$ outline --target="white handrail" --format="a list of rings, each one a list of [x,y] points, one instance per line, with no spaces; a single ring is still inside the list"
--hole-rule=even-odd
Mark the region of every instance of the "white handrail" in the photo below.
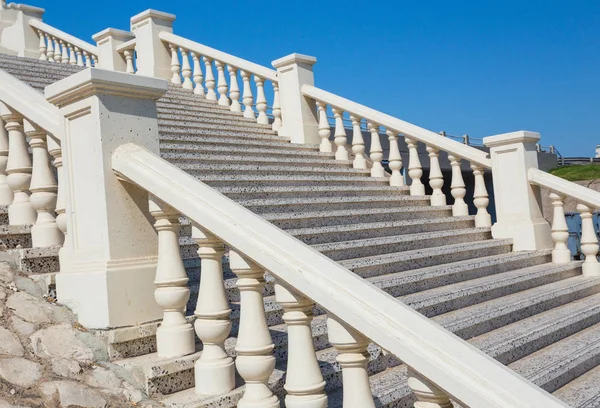
[[[97,47],[60,30],[53,27],[39,20],[32,19],[29,22],[31,26],[51,36],[55,37],[68,43],[96,57],[98,56],[98,52]]]
[[[136,38],[134,38],[120,45],[116,48],[117,52],[122,53],[127,50],[131,50],[135,48],[136,44]]]
[[[334,94],[310,85],[303,85],[302,89],[302,93],[310,98],[339,108],[345,111],[356,115],[407,136],[409,136],[427,145],[452,154],[476,164],[478,164],[487,168],[491,168],[491,161],[488,157],[487,153],[464,144],[444,137],[436,133],[396,118]]]
[[[273,82],[277,82],[278,80],[276,71],[266,67],[246,60],[190,40],[184,38],[168,32],[163,31],[159,33],[159,38],[164,41],[169,43],[174,44],[196,53],[227,64],[258,76]]]
[[[528,178],[530,183],[547,188],[553,191],[573,198],[577,201],[593,208],[600,209],[600,193],[591,189],[566,180],[535,168],[530,168],[528,171]]]
[[[118,147],[112,157],[112,168],[121,178],[139,186],[188,217],[194,223],[207,230],[278,278],[317,303],[341,320],[399,358],[445,391],[462,404],[470,407],[503,408],[558,408],[566,405],[482,352],[350,271],[183,171],[142,147],[130,143]]]
[[[64,120],[57,107],[48,102],[44,96],[38,91],[0,68],[0,100],[11,108],[15,110],[34,123],[51,134],[58,139],[62,139],[64,128]]]

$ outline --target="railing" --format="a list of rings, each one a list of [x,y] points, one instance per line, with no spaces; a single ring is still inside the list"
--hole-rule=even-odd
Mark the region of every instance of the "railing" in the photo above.
[[[557,400],[483,353],[343,267],[186,173],[146,150],[133,144],[119,146],[113,155],[112,167],[120,178],[151,193],[151,210],[158,233],[159,248],[155,298],[164,311],[164,319],[157,333],[158,356],[174,357],[194,353],[193,328],[185,319],[184,310],[189,293],[186,273],[179,255],[177,235],[179,215],[185,215],[194,224],[193,236],[199,246],[203,277],[196,310],[196,333],[206,347],[195,367],[199,394],[218,394],[234,388],[232,359],[225,353],[223,343],[231,328],[221,269],[221,258],[224,243],[230,248],[230,267],[238,276],[237,284],[241,294],[241,311],[235,365],[247,385],[241,403],[265,407],[280,406],[266,383],[275,366],[272,342],[266,322],[262,294],[265,270],[276,278],[276,300],[282,304],[288,329],[288,353],[286,383],[286,404],[305,401],[311,407],[326,407],[323,378],[320,372],[311,337],[311,309],[315,302],[327,310],[329,340],[339,353],[338,360],[343,370],[344,407],[374,407],[367,375],[365,352],[370,339],[409,365],[409,384],[417,398],[447,406],[451,398],[470,407],[564,407]]]
[[[582,231],[580,240],[581,246],[581,251],[585,258],[582,268],[584,276],[600,276],[600,264],[597,256],[600,248],[595,230],[592,211],[600,207],[600,193],[572,182],[567,181],[551,174],[533,168],[528,171],[529,182],[549,189],[553,207],[552,238],[555,244],[552,254],[553,263],[567,263],[571,261],[571,253],[568,247],[569,231],[564,212],[564,201],[567,196],[572,198],[578,202],[577,210],[580,214],[582,222]]]
[[[96,66],[98,59],[96,46],[90,44],[38,20],[30,20],[30,24],[38,34],[39,38],[39,42],[40,60],[49,61],[53,61],[59,63],[90,67]]]
[[[122,56],[126,62],[126,72],[133,74],[136,72],[136,68],[137,64],[134,63],[135,58],[136,40],[135,38],[122,44],[117,48],[117,52],[119,52]]]
[[[444,137],[440,135],[312,86],[304,85],[301,90],[305,97],[315,100],[318,110],[319,120],[320,152],[334,152],[337,160],[349,160],[350,156],[347,147],[347,136],[343,122],[344,114],[348,115],[353,124],[352,152],[354,153],[353,168],[364,169],[368,167],[365,157],[365,144],[361,130],[361,122],[365,121],[371,134],[370,157],[371,177],[385,177],[385,172],[382,165],[383,153],[380,137],[382,127],[389,140],[389,166],[392,171],[389,181],[391,186],[403,186],[404,182],[401,171],[403,165],[400,153],[398,135],[403,135],[409,152],[408,174],[411,180],[410,191],[411,195],[425,195],[425,187],[421,180],[423,172],[418,153],[418,142],[424,143],[429,154],[430,162],[429,184],[432,189],[431,202],[433,206],[446,206],[446,198],[442,190],[444,182],[439,162],[439,150],[447,152],[452,168],[451,193],[455,201],[452,207],[454,217],[468,215],[468,207],[464,200],[466,190],[461,168],[461,160],[470,161],[475,179],[474,203],[477,209],[476,227],[491,227],[491,218],[487,210],[489,199],[483,176],[484,170],[491,167],[491,161],[485,152]],[[335,119],[334,147],[330,140],[331,131],[327,116],[327,106],[331,106]]]
[[[276,71],[181,37],[168,32],[161,32],[159,36],[171,50],[171,83],[179,84],[183,87],[208,100],[217,101],[219,105],[229,107],[232,112],[242,112],[243,103],[243,117],[255,119],[257,123],[266,124],[270,123],[267,113],[270,107],[273,116],[272,129],[276,131],[282,126],[278,83]],[[265,81],[271,81],[273,95],[269,105],[265,93]],[[251,79],[253,79],[256,92],[256,101],[253,94]],[[240,78],[243,84],[243,92],[240,92],[239,82]],[[213,64],[217,72],[217,79],[215,80]],[[200,66],[204,64],[204,72]],[[229,84],[226,82],[229,75]]]

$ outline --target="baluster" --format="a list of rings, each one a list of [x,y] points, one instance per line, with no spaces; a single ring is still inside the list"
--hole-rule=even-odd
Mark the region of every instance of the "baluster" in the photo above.
[[[96,55],[92,54],[91,53],[91,57],[93,62],[93,66],[96,67],[98,64],[98,57]]]
[[[33,247],[46,247],[60,245],[63,240],[63,235],[57,226],[54,214],[56,206],[57,196],[57,183],[51,168],[46,140],[46,132],[25,120],[24,123],[25,134],[29,137],[29,144],[32,151],[33,161],[32,174],[30,186],[31,195],[30,201],[37,214],[36,221],[31,230],[32,244]]]
[[[368,359],[367,347],[369,342],[363,335],[348,327],[331,316],[327,316],[327,326],[330,343],[336,348],[338,355],[336,358],[342,369],[343,397],[343,408],[375,408],[370,387],[369,378],[367,369]]]
[[[75,47],[75,50],[77,62],[77,66],[84,66],[84,63],[82,51],[77,47]]]
[[[452,170],[451,193],[454,199],[454,203],[452,206],[452,210],[453,216],[469,216],[468,207],[464,200],[466,193],[465,183],[463,179],[461,167],[461,158],[450,154],[449,153],[448,158],[450,162]]]
[[[179,85],[182,84],[181,75],[180,71],[181,67],[179,60],[178,49],[174,44],[168,44],[171,52],[171,67],[170,69],[172,73],[171,83]]]
[[[83,52],[83,56],[85,60],[85,66],[88,68],[92,66],[90,57],[88,52],[84,50]]]
[[[389,143],[389,166],[392,171],[390,179],[390,186],[404,186],[404,182],[403,177],[400,171],[402,167],[402,161],[399,149],[398,142],[398,132],[391,130],[387,130],[386,133],[388,137]]]
[[[56,218],[55,220],[57,227],[63,234],[63,246],[61,250],[68,247],[68,241],[66,238],[67,229],[66,208],[65,192],[64,177],[64,173],[61,146],[51,137],[47,138],[48,151],[54,160],[53,164],[56,169],[57,177],[57,183],[58,187],[55,210],[56,214]]]
[[[597,256],[599,249],[598,238],[596,234],[593,219],[593,215],[589,206],[582,204],[577,204],[577,210],[580,214],[582,223],[581,246],[581,251],[585,256],[585,261],[582,266],[582,272],[584,276],[600,276],[600,264],[598,261]]]
[[[410,187],[410,195],[425,195],[425,189],[421,179],[423,172],[418,153],[418,142],[410,138],[405,136],[405,141],[407,145],[409,151],[409,155],[408,174],[412,181]]]
[[[482,167],[477,165],[471,165],[475,179],[474,194],[474,204],[477,209],[477,212],[475,216],[475,223],[476,227],[491,227],[491,217],[487,210],[489,200],[484,178],[483,176],[484,172]]]
[[[230,110],[233,112],[242,112],[241,105],[239,101],[240,96],[240,92],[238,83],[237,74],[238,69],[230,65],[229,64],[227,68],[230,77],[229,94],[231,101]]]
[[[432,206],[446,206],[446,197],[442,190],[444,182],[442,173],[439,162],[439,150],[432,146],[426,146],[426,150],[428,153],[430,159],[430,163],[429,182],[431,189],[432,187],[433,192],[430,198]]]
[[[277,131],[281,128],[282,124],[282,116],[280,102],[280,97],[278,83],[276,82],[272,82],[273,89],[274,95],[273,103],[272,112],[274,119],[272,126],[272,131]]]
[[[154,295],[157,303],[163,310],[163,320],[156,333],[157,353],[158,357],[163,358],[178,357],[193,353],[195,349],[194,329],[185,317],[185,308],[191,292],[187,286],[188,278],[180,254],[178,235],[180,226],[178,212],[158,199],[151,197],[149,204],[150,213],[156,220],[154,226],[158,234],[158,259],[155,282],[156,288]]]
[[[68,63],[71,65],[76,65],[77,63],[77,58],[74,49],[73,45],[69,44],[68,45],[69,55],[69,59]]]
[[[366,159],[364,156],[365,148],[365,144],[360,124],[361,124],[361,118],[350,114],[350,118],[352,122],[353,129],[352,146],[352,150],[354,154],[353,168],[360,169],[367,169],[367,164]]]
[[[205,85],[207,89],[206,99],[216,101],[217,99],[217,95],[215,91],[215,81],[212,66],[212,59],[205,56],[203,58],[205,65]]]
[[[63,41],[61,39],[60,43],[62,50],[62,52],[61,63],[66,64],[70,63],[69,62],[68,48],[67,44]]]
[[[408,386],[413,392],[417,400],[414,405],[415,408],[453,408],[453,405],[449,398],[449,395],[434,384],[409,367],[408,372]]]
[[[217,70],[217,79],[218,81],[217,86],[217,90],[219,95],[218,100],[218,104],[221,106],[225,106],[230,107],[230,102],[228,96],[227,98],[227,93],[228,87],[224,71],[224,66],[225,64],[219,61],[215,60],[215,66]]]
[[[555,192],[550,192],[549,197],[552,202],[553,209],[552,236],[553,240],[555,243],[555,247],[552,252],[552,263],[569,263],[571,260],[571,253],[567,245],[569,234],[568,227],[564,212],[564,201],[566,196]]]
[[[53,37],[54,45],[54,61],[58,63],[60,63],[62,58],[60,45],[59,40]]]
[[[9,186],[13,192],[13,201],[8,207],[9,225],[23,225],[34,224],[37,215],[30,201],[30,187],[32,168],[32,163],[24,133],[23,122],[23,117],[19,114],[11,110],[7,113],[3,113],[2,118],[5,122],[5,127],[8,132],[9,144],[9,152],[6,171],[8,175],[7,180]]]
[[[253,98],[251,86],[250,81],[250,75],[248,72],[241,70],[240,73],[242,77],[243,83],[243,98],[242,100],[245,107],[244,110],[244,117],[249,118],[256,119],[255,113],[253,109]]]
[[[230,268],[238,276],[237,285],[240,292],[240,313],[238,335],[235,351],[237,355],[235,363],[239,374],[245,380],[246,388],[243,397],[238,403],[238,408],[249,408],[253,407],[270,408],[279,408],[279,402],[268,387],[268,380],[275,367],[275,358],[273,354],[274,347],[268,327],[264,310],[263,291],[265,283],[264,276],[264,270],[255,264],[245,259],[235,251],[230,251]]]
[[[329,139],[331,132],[330,127],[327,116],[327,106],[324,102],[316,101],[319,113],[319,122],[318,133],[321,139],[321,142],[319,148],[319,152],[329,153],[333,153],[333,145]]]
[[[349,155],[347,149],[346,150],[347,137],[343,122],[343,110],[333,107],[332,111],[334,115],[335,121],[334,143],[337,145],[335,155],[336,160],[349,160]]]
[[[136,73],[135,72],[133,61],[133,51],[131,50],[124,50],[123,52],[125,60],[126,60],[126,72],[132,74]]]
[[[205,98],[204,88],[202,83],[203,81],[203,76],[200,64],[200,57],[194,52],[190,52],[193,62],[193,78],[195,85],[194,89],[194,93],[201,98]]]
[[[367,122],[367,126],[371,135],[371,139],[370,158],[372,162],[371,175],[373,177],[385,177],[385,171],[381,163],[383,156],[383,152],[380,140],[379,131],[379,125],[375,123],[371,122]]]
[[[47,60],[51,62],[54,62],[54,49],[53,40],[50,36],[46,34],[45,37],[46,37],[47,45],[47,50],[46,52],[47,56]]]
[[[327,397],[324,391],[325,382],[320,371],[314,348],[311,328],[313,301],[277,283],[275,287],[275,294],[276,300],[284,310],[283,319],[287,326],[288,347],[285,389],[287,393],[285,400],[286,407],[293,408],[327,408]]]
[[[45,36],[43,32],[39,30],[37,30],[39,37],[40,41],[39,42],[40,60],[46,61],[47,60],[46,49],[47,51]]]
[[[224,343],[230,333],[232,325],[230,319],[231,310],[228,302],[223,280],[222,259],[225,249],[223,243],[216,237],[193,226],[192,231],[192,237],[198,245],[198,254],[201,260],[201,274],[198,298],[194,314],[196,318],[194,325],[198,337],[203,341],[203,352],[195,364],[195,390],[198,395],[215,395],[231,391],[235,386],[234,360],[226,354]]]
[[[185,48],[180,48],[182,61],[181,72],[183,79],[183,89],[193,90],[194,85],[191,79],[192,74],[192,70],[189,61],[188,52]]]
[[[257,89],[256,108],[258,112],[257,123],[264,124],[269,124],[269,120],[266,113],[267,107],[267,103],[264,90],[264,79],[254,75],[254,79]]]
[[[6,171],[8,159],[9,151],[9,141],[7,132],[4,120],[0,118],[0,205],[10,205],[14,199],[12,190],[9,186],[7,180],[7,175]]]

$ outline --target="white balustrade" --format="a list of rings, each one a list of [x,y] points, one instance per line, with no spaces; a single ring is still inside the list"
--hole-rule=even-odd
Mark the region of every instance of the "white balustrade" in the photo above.
[[[344,127],[343,118],[343,112],[341,109],[333,107],[332,110],[335,119],[335,123],[334,142],[336,146],[335,159],[338,160],[349,160],[349,154],[347,148],[346,150],[347,138],[346,131]]]
[[[4,120],[0,118],[0,205],[8,205],[12,203],[13,199],[13,194],[12,190],[8,185],[6,169],[7,167],[9,151],[9,141],[7,132]]]
[[[390,186],[404,186],[404,182],[403,177],[400,171],[402,168],[402,161],[399,149],[398,140],[398,132],[391,130],[387,130],[386,133],[388,137],[389,143],[389,166],[392,172],[390,179]]]
[[[218,100],[218,105],[223,106],[230,107],[230,102],[228,96],[227,97],[228,86],[225,75],[224,69],[224,65],[221,61],[215,60],[215,66],[217,70],[217,80],[218,78],[217,90],[219,95]]]
[[[327,321],[328,336],[331,344],[336,348],[338,355],[336,359],[342,369],[343,395],[343,408],[375,408],[369,381],[369,377],[367,369],[368,359],[367,347],[369,343],[368,339],[356,331],[342,323],[332,316],[328,316]]]
[[[66,203],[65,195],[64,172],[62,156],[62,147],[53,139],[48,137],[47,141],[48,151],[53,158],[54,159],[53,164],[56,169],[57,177],[57,182],[58,188],[55,208],[56,216],[55,220],[57,227],[61,232],[63,234],[63,248],[68,247],[68,241],[64,236],[66,236],[67,230]]]
[[[383,151],[380,140],[379,131],[379,125],[375,123],[371,122],[367,122],[367,126],[371,135],[370,156],[371,162],[372,160],[371,175],[373,177],[385,177],[385,170],[380,162],[383,160]]]
[[[331,134],[331,131],[327,116],[327,104],[317,101],[317,107],[319,116],[318,133],[321,140],[319,147],[319,151],[325,153],[333,153],[333,146],[329,138]]]
[[[215,82],[212,66],[213,59],[204,56],[203,59],[205,66],[205,86],[207,90],[206,95],[207,100],[217,101],[218,99],[215,90],[216,80]]]
[[[231,331],[230,308],[227,298],[223,280],[222,259],[225,249],[223,243],[214,236],[194,226],[192,230],[192,237],[198,245],[198,254],[201,260],[201,274],[197,304],[194,312],[196,319],[194,325],[198,337],[203,341],[203,352],[195,364],[195,390],[198,395],[216,395],[232,390],[235,386],[234,360],[226,354],[224,343]]]
[[[582,266],[582,272],[584,276],[600,276],[600,264],[597,259],[599,248],[598,238],[596,234],[593,219],[593,215],[590,207],[583,204],[577,204],[577,211],[580,213],[582,225],[581,242],[581,252],[585,255],[585,260]]]
[[[193,80],[195,85],[194,89],[194,93],[201,98],[205,98],[205,93],[203,85],[203,75],[200,62],[200,56],[194,52],[189,52],[192,58],[193,64]]]
[[[60,42],[62,50],[62,54],[61,63],[66,64],[68,64],[69,60],[68,49],[68,45],[62,40],[60,40]]]
[[[77,59],[76,54],[74,50],[74,46],[70,44],[68,44],[69,54],[69,59],[68,63],[71,65],[76,65],[77,63]]]
[[[134,50],[128,49],[123,51],[123,53],[126,63],[126,72],[132,74],[136,73],[135,72],[133,60],[134,56]]]
[[[65,64],[91,67],[96,65],[97,56],[86,51],[82,51],[81,47],[77,45],[78,41],[81,45],[82,42],[64,33],[65,38],[61,38],[55,35],[45,32],[44,29],[34,28],[38,35],[39,39],[39,44],[40,60]],[[40,21],[36,21],[36,25],[43,25],[48,26]],[[59,32],[58,30],[52,29],[53,32]],[[83,60],[85,56],[86,61]]]
[[[150,212],[156,221],[154,226],[158,234],[158,259],[155,282],[156,287],[155,294],[156,303],[163,309],[163,320],[156,333],[157,355],[162,358],[178,357],[193,353],[195,349],[194,330],[191,324],[185,319],[185,308],[191,292],[187,286],[188,278],[180,255],[179,240],[179,215],[177,211],[157,199],[152,198],[149,203]]]
[[[469,215],[468,207],[464,200],[466,193],[466,188],[462,174],[461,165],[461,158],[454,155],[449,154],[448,158],[450,162],[452,171],[451,189],[451,193],[454,199],[454,203],[452,206],[452,210],[453,216],[465,216]]]
[[[409,153],[408,174],[411,179],[410,192],[411,195],[425,195],[425,188],[421,180],[423,173],[422,166],[419,158],[418,151],[418,142],[410,137],[405,136],[405,141],[407,145]]]
[[[183,78],[183,89],[193,90],[194,86],[191,78],[192,76],[192,71],[189,60],[188,52],[185,48],[181,48],[182,63],[181,70],[181,74]]]
[[[33,247],[46,247],[60,245],[62,244],[64,236],[56,224],[55,213],[58,187],[51,167],[46,140],[47,136],[45,131],[24,119],[24,126],[25,132],[29,139],[29,144],[31,148],[33,160],[32,175],[30,185],[31,194],[30,199],[31,204],[37,213],[36,221],[31,230],[32,244]]]
[[[444,185],[443,177],[439,162],[439,150],[431,146],[427,146],[426,149],[429,155],[430,161],[430,167],[429,174],[430,186],[433,191],[430,199],[432,206],[446,206],[446,196],[442,191],[443,183]]]
[[[45,40],[47,44],[47,48],[46,53],[48,62],[49,61],[54,62],[54,47],[52,38],[47,34],[45,34]]]
[[[181,66],[179,60],[179,56],[178,51],[176,46],[172,44],[169,44],[171,55],[171,73],[172,71],[171,83],[176,84],[182,84],[181,76],[180,72]]]
[[[454,406],[450,400],[449,395],[434,384],[409,367],[408,372],[408,385],[414,394],[417,400],[414,405],[415,408],[453,408]]]
[[[245,381],[246,387],[243,397],[238,403],[238,408],[279,408],[280,404],[277,397],[271,391],[268,386],[268,380],[275,367],[274,347],[266,320],[262,293],[265,285],[264,270],[234,251],[230,251],[230,268],[238,276],[237,285],[240,292],[240,312],[238,336],[235,350],[237,355],[235,363],[239,374]]]
[[[54,62],[60,63],[62,57],[61,53],[61,49],[60,44],[58,39],[54,37],[52,37],[52,41],[54,44]]]
[[[272,82],[274,95],[273,100],[272,113],[274,118],[272,126],[272,131],[277,131],[283,126],[282,119],[282,114],[281,110],[280,101],[279,86],[277,82]]]
[[[268,107],[264,89],[264,79],[255,75],[254,79],[257,91],[256,103],[256,107],[258,114],[257,119],[257,123],[264,124],[269,124],[269,120],[266,112]]]
[[[349,115],[352,122],[353,131],[352,144],[352,149],[354,156],[353,164],[353,168],[360,169],[367,169],[367,162],[365,156],[365,144],[364,139],[362,134],[361,123],[361,118],[354,115]]]
[[[231,112],[242,112],[241,105],[239,101],[240,97],[240,93],[237,75],[237,68],[230,65],[227,67],[230,78],[229,93],[231,102],[230,107]]]
[[[484,178],[484,172],[482,167],[477,165],[471,165],[474,176],[474,204],[477,209],[477,212],[475,216],[475,223],[476,227],[491,227],[491,217],[487,210],[489,200]]]
[[[74,50],[76,54],[77,65],[80,66],[84,66],[83,54],[81,50],[77,47],[76,46]]]
[[[276,300],[284,310],[283,319],[287,326],[288,342],[288,348],[285,389],[287,393],[285,400],[286,407],[293,408],[327,408],[327,397],[324,391],[325,383],[323,379],[315,353],[311,328],[313,301],[277,282],[275,288],[275,294]]]
[[[553,240],[555,243],[555,247],[552,252],[552,259],[553,263],[567,263],[571,261],[571,253],[567,245],[569,236],[568,226],[566,220],[564,210],[564,201],[566,196],[551,191],[549,197],[552,202],[553,210],[552,235]]]
[[[39,38],[39,42],[40,60],[45,61],[48,59],[47,52],[46,40],[45,35],[41,30],[37,30],[37,31]]]
[[[240,72],[243,82],[243,103],[245,107],[243,116],[247,118],[255,119],[256,117],[255,110],[254,112],[253,105],[254,101],[251,87],[250,80],[251,75],[248,71],[241,70]]]

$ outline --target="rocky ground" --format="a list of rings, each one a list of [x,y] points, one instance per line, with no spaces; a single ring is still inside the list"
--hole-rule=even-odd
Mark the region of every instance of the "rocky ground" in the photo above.
[[[11,263],[0,260],[0,408],[83,407],[97,408],[136,407],[161,407],[162,405],[148,399],[141,386],[123,368],[109,362],[106,345],[102,339],[94,335],[78,324],[76,318],[69,309],[56,303],[52,296],[46,296],[47,290],[43,282],[38,282],[18,274]]]

